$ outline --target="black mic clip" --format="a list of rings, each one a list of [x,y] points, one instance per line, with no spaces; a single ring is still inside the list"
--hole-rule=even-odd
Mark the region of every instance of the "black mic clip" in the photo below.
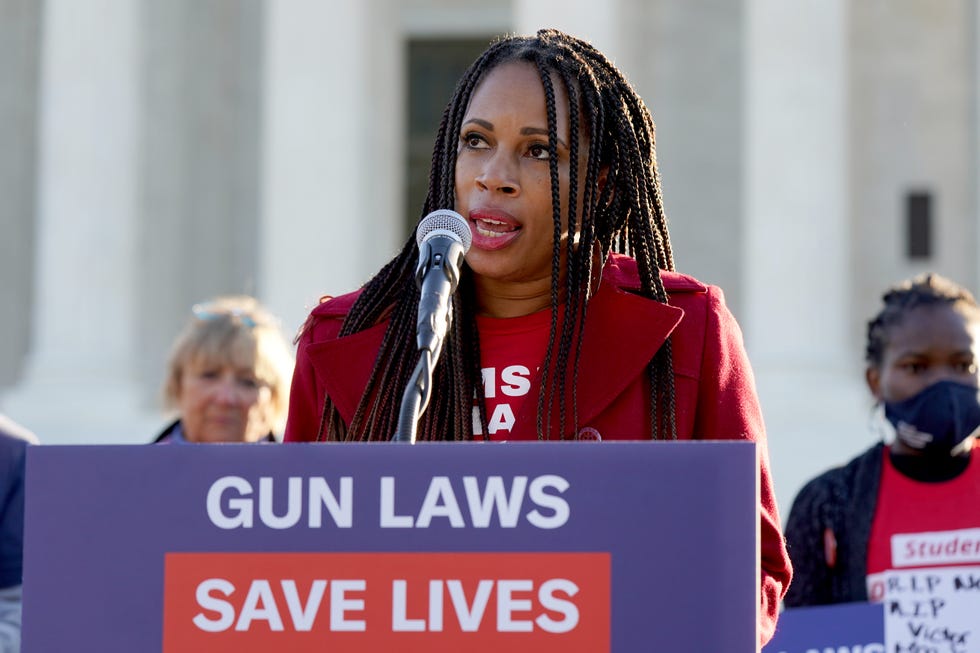
[[[418,419],[428,405],[431,396],[433,373],[452,319],[452,296],[458,286],[460,271],[466,253],[472,241],[470,226],[462,216],[452,210],[437,210],[426,216],[418,225],[416,234],[419,256],[415,277],[420,293],[417,320],[417,345],[419,361],[404,391],[398,423],[398,429],[393,437],[394,441],[415,442]]]
[[[420,352],[429,351],[434,361],[439,359],[443,340],[452,322],[452,296],[459,282],[459,273],[464,259],[465,251],[463,244],[451,238],[435,236],[425,240],[420,244],[419,261],[416,270],[416,282],[420,292],[420,298],[417,323],[417,347]]]

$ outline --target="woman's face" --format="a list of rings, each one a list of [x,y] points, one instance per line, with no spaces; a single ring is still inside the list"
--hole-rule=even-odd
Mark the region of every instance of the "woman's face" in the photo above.
[[[889,328],[887,335],[888,339],[880,368],[870,368],[867,373],[867,380],[872,393],[877,400],[885,402],[897,402],[910,398],[937,381],[948,380],[975,386],[980,385],[980,373],[978,369],[978,344],[980,340],[980,317],[976,310],[959,304],[936,304],[916,307],[910,310],[901,321]]]
[[[496,67],[487,74],[474,91],[462,123],[455,174],[456,210],[468,220],[473,233],[473,244],[466,257],[468,265],[479,277],[505,282],[550,284],[554,230],[548,144],[548,125],[544,90],[537,69],[528,62],[509,62]],[[569,171],[569,131],[568,100],[562,84],[555,81],[558,169],[563,225],[567,224],[567,194]],[[579,152],[587,152],[588,142],[583,136]]]
[[[228,364],[221,365],[193,359],[181,372],[177,404],[186,438],[193,442],[256,442],[269,433],[273,424],[273,410],[272,392],[269,386],[258,379],[253,368],[237,368]]]

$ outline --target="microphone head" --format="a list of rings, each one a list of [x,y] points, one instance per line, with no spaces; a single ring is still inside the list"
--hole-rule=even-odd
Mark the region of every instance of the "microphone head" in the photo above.
[[[468,252],[472,242],[472,232],[465,218],[455,211],[447,209],[439,209],[430,213],[421,220],[417,227],[416,234],[417,244],[421,247],[423,242],[433,237],[440,235],[448,236],[456,240],[462,245],[464,252]]]

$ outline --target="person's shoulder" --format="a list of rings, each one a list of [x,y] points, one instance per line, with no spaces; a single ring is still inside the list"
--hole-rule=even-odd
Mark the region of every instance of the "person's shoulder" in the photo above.
[[[166,443],[170,443],[173,439],[176,433],[178,433],[181,427],[181,421],[178,419],[170,423],[156,436],[152,442],[153,444]]]
[[[611,253],[603,272],[604,277],[609,279],[616,286],[624,290],[637,290],[640,286],[638,267],[636,260],[623,254]],[[660,276],[666,291],[672,295],[678,293],[706,293],[712,288],[692,276],[674,271],[660,270]]]
[[[38,444],[38,440],[33,433],[1,414],[0,415],[0,485],[6,487],[13,483],[18,483],[22,477],[24,463],[28,446]]]
[[[878,443],[843,464],[832,467],[814,477],[805,484],[798,494],[798,498],[816,495],[824,495],[831,494],[839,496],[847,496],[855,486],[856,479],[871,467],[880,467],[883,445]]]
[[[310,316],[319,319],[343,319],[361,294],[361,289],[352,292],[337,296],[325,296],[321,297],[317,306],[311,311]]]
[[[878,442],[851,459],[843,465],[829,470],[824,474],[829,474],[834,473],[829,477],[834,478],[841,477],[848,480],[860,474],[866,473],[869,467],[874,468],[876,474],[880,467],[882,460],[885,447],[884,443]]]
[[[0,413],[0,436],[10,444],[18,446],[30,444],[38,444],[39,440],[34,433]]]
[[[312,309],[300,331],[299,338],[308,340],[317,341],[335,338],[344,320],[361,293],[361,289],[352,292],[337,296],[325,296],[321,297],[317,306]]]
[[[671,295],[680,294],[705,294],[716,288],[698,280],[695,277],[674,271],[661,271],[661,278],[666,291]]]

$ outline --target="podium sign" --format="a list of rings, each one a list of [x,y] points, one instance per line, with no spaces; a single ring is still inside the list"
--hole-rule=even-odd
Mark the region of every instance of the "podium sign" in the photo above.
[[[509,651],[756,651],[758,603],[758,477],[755,445],[743,442],[601,443],[292,444],[288,445],[44,446],[29,449],[26,502],[24,652],[95,649],[101,652],[164,651]]]
[[[883,605],[879,603],[854,602],[841,604],[785,609],[780,616],[776,632],[773,638],[763,649],[763,653],[816,653],[845,651],[849,653],[885,653]]]

